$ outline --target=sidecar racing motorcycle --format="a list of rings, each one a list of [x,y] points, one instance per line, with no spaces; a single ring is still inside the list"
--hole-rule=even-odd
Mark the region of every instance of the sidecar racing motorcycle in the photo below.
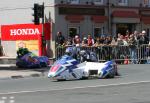
[[[31,52],[26,48],[19,48],[18,52],[17,50],[16,66],[19,68],[36,68],[47,67],[49,65],[49,61],[48,57],[44,56],[37,56],[33,53]]]
[[[65,55],[64,55],[57,60],[55,62],[51,67],[48,74],[48,77],[55,80],[74,80],[87,79],[91,77],[95,77],[100,79],[107,78],[113,78],[118,74],[117,70],[117,66],[115,62],[116,61],[110,60],[112,61],[107,61],[103,63],[100,63],[95,60],[90,59],[90,57],[94,56],[93,53],[91,53],[87,56],[86,57],[83,51],[81,51],[81,55],[80,56],[82,60],[82,62],[74,58],[73,57],[73,56],[68,55],[68,53]],[[89,55],[91,54],[92,56]],[[87,52],[86,54],[88,54]],[[95,58],[96,60],[96,57]]]

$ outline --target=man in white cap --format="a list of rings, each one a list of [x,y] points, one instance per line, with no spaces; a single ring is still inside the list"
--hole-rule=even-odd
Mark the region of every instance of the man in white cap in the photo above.
[[[144,36],[145,40],[144,44],[148,44],[149,43],[149,39],[147,35],[146,36],[146,31],[144,30],[143,29],[142,33]]]
[[[142,34],[146,34],[146,31],[144,30],[143,29]]]
[[[149,42],[149,39],[146,34],[146,31],[144,29],[138,38],[139,41],[139,45],[146,44],[150,43]]]
[[[146,49],[144,45],[143,47],[142,45],[147,44],[149,43],[149,39],[146,34],[146,32],[147,31],[143,30],[138,38],[138,40],[139,44],[138,42],[140,49],[139,47],[140,51],[140,59],[146,58],[145,57],[145,53]],[[140,63],[145,63],[145,60],[140,60]]]

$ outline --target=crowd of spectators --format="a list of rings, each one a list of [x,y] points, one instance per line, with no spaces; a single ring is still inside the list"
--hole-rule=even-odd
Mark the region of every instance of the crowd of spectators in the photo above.
[[[103,36],[93,38],[91,34],[88,34],[86,38],[86,36],[82,38],[78,35],[74,35],[76,36],[73,38],[70,37],[66,38],[63,36],[61,32],[58,32],[56,38],[57,47],[59,45],[67,46],[68,45],[84,46],[93,46],[108,45],[121,45],[128,46],[147,44],[149,43],[149,39],[148,36],[147,36],[145,31],[143,30],[141,33],[137,31],[133,31],[135,32],[130,34],[128,33],[125,34],[127,35],[121,35],[119,32],[116,37],[112,37],[111,35],[106,35],[108,36],[102,35]]]
[[[56,40],[57,46],[59,45],[64,46],[73,45],[83,47],[92,47],[90,46],[94,47],[105,46],[103,45],[107,46],[111,46],[109,45],[114,46],[114,45],[117,46],[127,46],[129,47],[128,50],[130,54],[130,58],[132,59],[131,62],[135,64],[138,62],[137,51],[137,49],[140,45],[149,44],[149,38],[146,34],[146,32],[144,29],[142,32],[134,31],[133,33],[129,33],[128,30],[125,35],[121,35],[119,32],[116,37],[112,37],[111,35],[106,35],[108,36],[102,35],[103,36],[93,38],[91,34],[89,34],[86,36],[82,38],[78,35],[74,35],[76,36],[73,38],[70,37],[66,38],[63,36],[61,32],[58,32],[57,35]],[[107,51],[106,55],[111,52],[106,49],[104,50]],[[144,53],[141,53],[140,56],[143,57]],[[143,48],[142,47],[140,52],[143,52]],[[127,50],[123,51],[118,51],[121,52],[127,52]],[[112,51],[112,47],[110,50]]]

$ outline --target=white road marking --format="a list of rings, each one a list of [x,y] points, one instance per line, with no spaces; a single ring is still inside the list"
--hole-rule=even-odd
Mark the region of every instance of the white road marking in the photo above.
[[[56,91],[70,90],[79,89],[91,88],[102,87],[116,86],[121,86],[128,85],[137,84],[146,83],[150,83],[150,81],[137,81],[139,82],[134,82],[120,83],[116,84],[118,83],[114,84],[102,85],[88,86],[84,86],[82,87],[83,86],[79,87],[66,88],[56,89],[42,90],[28,91],[22,91],[14,92],[0,93],[0,95],[6,95],[13,94],[17,94],[30,93],[43,92]]]
[[[15,103],[15,100],[10,100],[9,103]]]
[[[0,97],[4,100],[6,100],[8,98],[6,97]]]
[[[16,98],[12,96],[8,98],[12,99]]]
[[[5,103],[5,101],[4,100],[0,100],[0,103]]]

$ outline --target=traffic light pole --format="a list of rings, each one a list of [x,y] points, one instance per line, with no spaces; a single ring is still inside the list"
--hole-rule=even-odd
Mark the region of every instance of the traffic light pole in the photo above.
[[[42,38],[41,36],[42,42],[42,55],[46,55],[46,43],[44,31],[44,1],[43,3],[42,7],[43,5],[43,9],[42,22]]]
[[[34,5],[34,9],[33,7],[34,13],[33,17],[34,15],[34,23],[35,25],[39,25],[40,24],[40,20],[42,17],[42,33],[39,37],[39,55],[46,55],[46,43],[44,31],[44,1],[42,5],[40,5],[36,3]]]

